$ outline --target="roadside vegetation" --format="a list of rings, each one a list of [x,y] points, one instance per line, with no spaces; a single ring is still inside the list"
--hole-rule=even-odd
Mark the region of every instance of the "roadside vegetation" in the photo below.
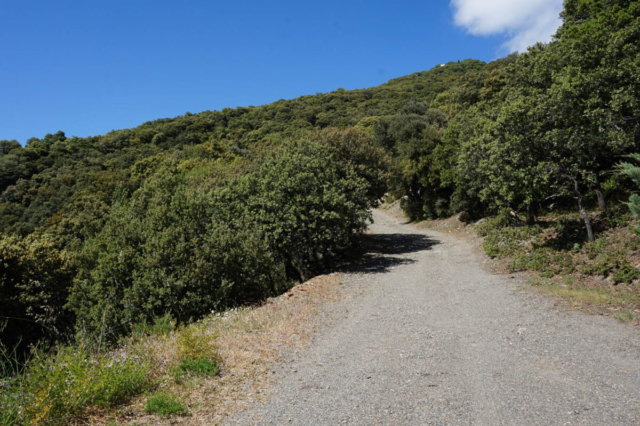
[[[640,151],[640,2],[627,0],[565,0],[562,25],[552,41],[490,63],[473,60],[458,61],[390,81],[370,89],[324,93],[257,107],[228,108],[145,123],[138,127],[87,138],[69,137],[62,131],[31,139],[24,147],[15,141],[0,140],[0,341],[5,355],[0,396],[3,424],[37,423],[46,417],[59,422],[92,409],[111,409],[140,394],[159,392],[157,407],[169,407],[182,396],[159,385],[154,375],[170,364],[173,380],[188,383],[193,377],[214,376],[226,361],[212,353],[178,355],[160,369],[151,351],[135,352],[141,335],[163,336],[178,345],[209,315],[257,304],[327,270],[358,245],[372,209],[386,193],[414,220],[445,218],[459,213],[468,223],[477,222],[488,255],[503,260],[510,271],[535,271],[550,282],[541,287],[570,298],[616,304],[621,321],[637,319],[638,267],[638,173],[633,155]],[[588,284],[583,277],[602,277],[600,285]],[[185,345],[196,353],[200,337]]]
[[[113,424],[172,424],[180,418],[201,422],[218,422],[264,392],[273,367],[289,349],[305,345],[319,319],[314,314],[321,304],[335,300],[341,288],[338,275],[317,277],[259,306],[244,307],[207,315],[200,321],[180,327],[167,315],[144,327],[140,327],[109,350],[98,352],[79,346],[66,346],[47,352],[32,347],[25,364],[16,353],[2,353],[0,366],[4,375],[0,385],[0,425]]]
[[[501,261],[509,271],[534,271],[549,282],[544,288],[589,305],[609,305],[625,322],[637,319],[639,270],[637,218],[639,212],[637,155],[640,139],[640,85],[637,78],[640,61],[640,4],[629,1],[567,0],[562,15],[563,23],[551,43],[532,46],[527,52],[504,59],[504,66],[494,65],[493,78],[485,79],[481,89],[474,91],[457,86],[442,94],[429,104],[408,104],[396,115],[380,122],[375,131],[376,140],[392,153],[390,200],[398,199],[410,218],[416,220],[445,218],[458,213],[466,223],[482,222],[475,228],[484,239],[483,246],[488,255]],[[438,102],[453,98],[460,100],[454,112]]]
[[[640,237],[637,232],[637,223],[626,210],[626,206],[618,205],[618,211],[596,212],[591,213],[597,238],[590,242],[585,235],[581,216],[572,212],[557,212],[538,217],[535,224],[528,225],[525,219],[512,216],[508,213],[482,221],[473,228],[483,238],[483,248],[488,255],[497,260],[499,265],[507,272],[533,271],[537,277],[532,282],[538,290],[558,296],[568,301],[572,307],[614,316],[624,322],[640,320],[640,250]]]
[[[17,353],[7,353],[5,349],[1,356],[3,374],[0,395],[0,425],[33,424],[65,424],[81,413],[88,407],[109,408],[124,402],[148,388],[150,384],[150,374],[153,368],[147,357],[133,352],[124,355],[110,354],[92,354],[81,346],[67,346],[56,351],[55,355],[50,355],[33,348],[23,364]]]
[[[138,395],[161,387],[163,378],[168,375],[174,376],[178,382],[183,375],[210,376],[217,374],[220,361],[215,343],[215,336],[203,329],[201,323],[173,330],[173,325],[166,327],[167,316],[159,319],[154,326],[148,329],[152,334],[138,332],[129,338],[121,341],[118,349],[107,351],[92,350],[82,345],[65,346],[46,352],[34,347],[22,360],[17,353],[2,352],[1,364],[4,377],[0,394],[0,425],[26,424],[67,424],[81,419],[93,412],[106,412]],[[147,399],[148,411],[166,416],[172,414],[187,414],[167,392],[160,391]],[[156,350],[160,344],[163,351]]]

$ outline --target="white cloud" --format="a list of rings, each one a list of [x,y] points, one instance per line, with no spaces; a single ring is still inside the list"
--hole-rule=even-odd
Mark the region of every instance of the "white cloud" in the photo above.
[[[454,11],[454,18],[456,25],[466,28],[469,33],[475,35],[486,35],[505,34],[510,38],[502,47],[511,52],[517,51],[524,52],[527,47],[539,42],[548,42],[559,26],[561,22],[559,14],[562,10],[562,0],[451,0],[451,5]]]

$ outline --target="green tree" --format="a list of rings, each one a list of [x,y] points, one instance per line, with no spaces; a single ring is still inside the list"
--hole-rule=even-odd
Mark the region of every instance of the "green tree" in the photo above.
[[[335,157],[354,169],[357,175],[368,183],[369,187],[367,195],[370,207],[375,207],[386,192],[389,178],[389,159],[384,149],[374,145],[372,135],[368,132],[357,127],[341,130],[334,128],[328,128],[308,135],[309,139],[317,141],[326,146],[334,153]]]
[[[215,206],[211,197],[198,188],[191,185],[185,171],[171,159],[128,200],[123,191],[109,213],[104,228],[93,238],[88,240],[82,254],[82,268],[75,282],[69,305],[78,316],[77,328],[81,334],[95,338],[112,340],[129,331],[134,324],[148,322],[167,313],[181,321],[185,322],[217,309],[257,300],[276,293],[285,283],[280,265],[274,260],[259,231],[249,222],[240,219],[241,226],[236,229],[215,220]]]
[[[272,251],[286,267],[288,277],[294,280],[304,280],[314,275],[334,261],[355,243],[355,236],[366,228],[366,222],[372,218],[368,209],[371,205],[370,186],[348,162],[341,160],[336,151],[316,142],[301,141],[285,143],[283,147],[270,153],[256,172],[238,177],[214,192],[217,205],[223,206],[220,222],[233,224],[237,218],[250,218],[255,221]]]
[[[20,143],[15,140],[0,140],[0,156],[9,154],[12,150],[17,149],[21,149],[22,147]]]
[[[634,164],[630,162],[621,162],[618,166],[620,173],[630,178],[637,187],[640,187],[640,167],[635,165],[640,163],[640,154],[636,153],[629,155],[629,157],[637,164]],[[640,219],[640,195],[635,193],[631,195],[627,204],[634,218]]]
[[[75,260],[72,254],[57,249],[53,241],[46,236],[40,237],[30,236],[24,239],[16,236],[0,238],[0,325],[0,339],[4,345],[11,347],[19,343],[24,347],[28,344],[37,342],[42,339],[52,342],[59,339],[65,339],[73,325],[73,317],[70,312],[64,308],[69,291],[68,284],[73,278],[76,271]]]

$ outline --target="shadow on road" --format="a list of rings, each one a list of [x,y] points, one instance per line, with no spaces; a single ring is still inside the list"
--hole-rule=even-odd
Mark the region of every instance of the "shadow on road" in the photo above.
[[[366,234],[362,236],[362,245],[365,249],[367,253],[375,253],[385,255],[401,255],[430,249],[434,246],[441,243],[437,240],[433,239],[421,234],[380,234],[368,235]]]
[[[441,243],[437,240],[433,239],[421,234],[397,234],[387,234],[363,235],[361,241],[360,248],[358,256],[350,259],[346,259],[344,264],[340,265],[336,270],[340,272],[359,273],[382,273],[390,271],[394,267],[414,263],[415,260],[400,256],[430,249],[436,245]]]

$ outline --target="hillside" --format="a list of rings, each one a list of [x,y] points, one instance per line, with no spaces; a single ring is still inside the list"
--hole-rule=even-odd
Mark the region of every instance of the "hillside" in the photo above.
[[[215,375],[219,364],[210,332],[188,324],[228,309],[258,304],[361,254],[364,233],[380,200],[396,201],[412,221],[446,218],[456,214],[484,237],[483,247],[490,257],[502,259],[509,271],[533,271],[543,276],[548,291],[620,310],[619,320],[636,321],[639,304],[640,176],[640,2],[624,0],[566,0],[561,25],[552,41],[487,64],[470,59],[391,80],[378,87],[305,96],[257,107],[227,108],[144,123],[138,127],[86,138],[68,137],[61,131],[29,140],[25,148],[15,141],[0,140],[0,355],[4,388],[0,393],[0,422],[58,421],[71,412],[61,391],[42,393],[30,378],[41,377],[54,390],[78,385],[77,413],[89,406],[112,407],[143,391],[150,382],[138,380],[154,367],[151,363],[138,365],[130,355],[124,364],[106,362],[114,349],[166,331],[180,350],[165,372],[178,368]],[[101,399],[105,391],[97,385],[85,394],[84,379],[92,375],[89,358],[102,370],[107,389],[115,380],[113,399]],[[69,366],[79,366],[77,381],[58,380],[69,375]],[[38,402],[41,412],[19,411]],[[198,344],[199,332],[209,336],[211,342]]]
[[[4,235],[1,246],[9,268],[3,271],[3,280],[13,284],[3,287],[4,300],[14,300],[9,316],[37,321],[19,323],[25,334],[21,337],[50,335],[39,323],[55,331],[50,338],[62,338],[70,333],[80,311],[93,312],[84,322],[100,321],[96,306],[80,307],[65,303],[70,294],[80,292],[79,285],[95,273],[106,242],[91,250],[87,241],[98,242],[119,219],[115,217],[118,201],[158,196],[158,190],[170,197],[177,186],[184,189],[192,185],[218,191],[233,185],[230,181],[258,173],[265,159],[292,141],[313,140],[333,147],[365,180],[368,187],[365,204],[375,202],[386,190],[386,154],[373,143],[374,128],[403,109],[437,103],[450,115],[478,101],[486,92],[486,82],[495,80],[510,59],[487,64],[473,60],[450,64],[389,81],[381,86],[363,90],[344,90],[280,101],[260,107],[238,107],[147,122],[134,129],[119,130],[100,136],[85,138],[67,138],[63,131],[30,140],[24,148],[13,141],[3,141],[0,157],[0,229]],[[167,298],[159,297],[156,306],[145,309],[146,314],[118,320],[113,327],[145,321],[168,310],[179,309],[171,315],[184,318],[230,303],[241,303],[257,296],[237,295],[220,305],[221,295],[212,296],[211,302],[199,308],[169,308]],[[286,278],[269,279],[267,295],[290,280],[296,281],[318,272],[331,256],[320,249],[306,260],[283,260]],[[347,248],[350,243],[337,241],[327,241],[327,249],[333,253]],[[182,182],[167,181],[167,170],[180,170]],[[153,234],[167,226],[166,217],[149,225]],[[222,223],[237,220],[234,212],[223,212]],[[180,288],[189,289],[194,283],[176,276]],[[14,326],[10,343],[21,339]],[[154,260],[158,268],[175,260]],[[47,282],[43,288],[30,284],[34,280]],[[133,222],[143,214],[139,209],[130,217]],[[144,282],[145,286],[165,278],[156,277]],[[193,249],[186,249],[184,261],[194,254]],[[279,253],[275,257],[288,258],[299,255]],[[137,267],[129,265],[126,269],[134,275]],[[32,308],[36,300],[42,305],[39,309]],[[141,239],[132,250],[140,251]],[[323,255],[323,261],[310,260]],[[203,225],[193,224],[195,231]],[[167,265],[173,271],[177,265]],[[93,298],[84,294],[81,299]]]
[[[74,214],[70,210],[82,210],[76,205],[81,199],[103,206],[109,204],[114,188],[121,184],[135,191],[135,185],[131,181],[131,168],[137,161],[161,154],[172,155],[189,150],[194,158],[228,157],[231,161],[246,157],[252,151],[287,138],[295,138],[305,133],[329,127],[345,128],[351,126],[371,127],[378,118],[395,114],[402,105],[411,100],[430,102],[454,86],[464,86],[466,91],[459,102],[468,105],[477,101],[480,89],[498,64],[485,65],[479,61],[469,60],[392,80],[380,86],[364,90],[347,91],[340,89],[331,93],[306,96],[287,101],[282,100],[260,107],[225,108],[221,111],[210,111],[148,122],[134,129],[119,130],[100,136],[85,138],[67,138],[63,132],[46,135],[43,139],[31,138],[24,149],[12,141],[2,141],[0,185],[2,204],[0,208],[0,230],[6,234],[26,235],[43,226],[56,214],[56,219]]]
[[[610,213],[595,221],[586,212],[594,206],[601,212],[628,199],[631,183],[613,171],[622,158],[637,151],[640,135],[638,74],[640,13],[637,2],[616,2],[616,7],[603,9],[597,0],[567,2],[561,27],[552,43],[487,64],[472,59],[395,79],[375,88],[312,95],[256,107],[227,108],[144,123],[138,127],[87,138],[67,137],[62,131],[29,140],[25,148],[13,141],[0,141],[0,241],[5,261],[2,272],[3,301],[10,301],[10,317],[24,319],[25,336],[52,333],[57,337],[94,333],[104,311],[131,304],[138,306],[114,322],[114,336],[167,311],[184,320],[197,317],[199,312],[250,301],[321,271],[354,244],[352,230],[362,230],[369,209],[384,193],[401,200],[403,209],[413,219],[445,217],[462,211],[468,219],[512,212],[517,227],[520,213],[529,226],[554,208],[578,213],[584,222],[584,239],[593,243],[597,231],[617,222]],[[218,253],[224,233],[249,232],[256,244],[267,244],[269,257],[252,261],[279,264],[256,294],[245,281],[250,276],[261,282],[250,267],[240,278],[219,265]],[[208,267],[193,267],[188,260],[197,254],[197,234],[213,238],[203,261]],[[210,301],[198,310],[184,298],[196,285]],[[139,306],[167,278],[175,288],[152,299],[151,305]],[[576,234],[553,249],[580,249],[584,241]],[[125,245],[135,261],[125,262],[114,257]],[[220,281],[220,289],[211,290],[203,283],[212,279]],[[308,190],[313,196],[293,195],[296,190]],[[291,181],[277,171],[291,170]],[[103,306],[105,290],[113,299]],[[78,318],[83,318],[85,329],[78,329]],[[157,254],[167,244],[166,258]],[[254,244],[244,254],[257,254]]]

